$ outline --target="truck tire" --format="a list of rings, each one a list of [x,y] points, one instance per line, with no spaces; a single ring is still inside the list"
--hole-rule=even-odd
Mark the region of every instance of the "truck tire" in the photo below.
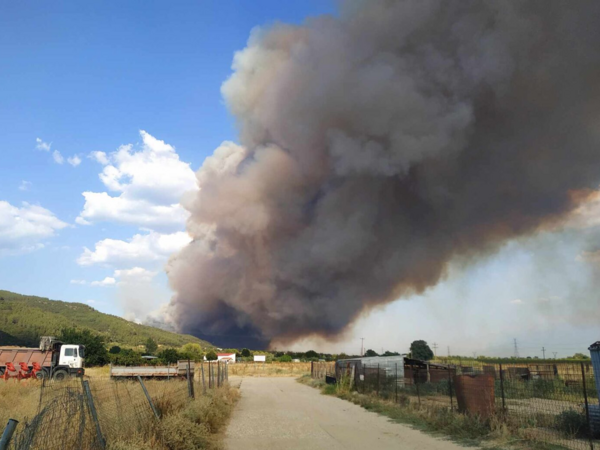
[[[46,376],[48,375],[45,370],[41,370],[36,373],[36,379],[41,381],[42,380],[48,377]]]
[[[53,380],[56,381],[64,381],[68,378],[68,374],[67,371],[63,370],[57,370],[53,375]]]

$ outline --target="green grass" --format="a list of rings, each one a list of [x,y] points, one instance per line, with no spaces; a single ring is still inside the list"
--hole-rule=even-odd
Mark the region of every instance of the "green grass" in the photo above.
[[[153,338],[159,345],[178,347],[188,343],[197,343],[205,347],[213,347],[210,343],[189,335],[179,334],[144,325],[137,324],[116,316],[102,313],[85,304],[59,301],[40,297],[22,295],[7,291],[0,290],[0,345],[38,346],[40,336],[59,334],[62,329],[71,328],[88,329],[95,333],[103,335],[107,342],[133,347],[144,344],[149,337]]]

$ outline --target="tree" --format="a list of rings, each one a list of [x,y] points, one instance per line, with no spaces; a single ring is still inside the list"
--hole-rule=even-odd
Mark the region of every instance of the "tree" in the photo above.
[[[119,354],[121,352],[121,348],[118,346],[112,346],[109,351],[110,354]]]
[[[312,359],[316,358],[317,359],[319,358],[319,354],[315,351],[314,350],[310,350],[306,352],[304,356],[308,359]]]
[[[180,358],[180,356],[177,350],[173,348],[168,348],[163,350],[157,355],[164,363],[171,364],[177,363],[177,362]]]
[[[209,361],[213,361],[218,359],[217,355],[214,350],[210,350],[206,355],[207,360]]]
[[[180,355],[182,359],[187,359],[195,361],[199,361],[203,359],[204,354],[200,345],[196,343],[188,343],[181,348]]]
[[[396,352],[387,351],[381,356],[400,356],[400,353]]]
[[[251,355],[250,351],[248,350],[250,349],[244,348],[243,348],[241,352],[242,357],[250,357]]]
[[[374,350],[370,349],[369,349],[365,351],[364,356],[367,357],[373,357],[380,356]]]
[[[576,353],[570,358],[575,359],[589,359],[589,356],[586,355],[582,353]]]
[[[120,353],[114,354],[109,355],[111,362],[116,365],[132,366],[137,365],[142,365],[145,361],[141,358],[141,354],[133,350],[129,349],[122,349]]]
[[[74,328],[64,328],[57,338],[65,344],[81,345],[85,346],[84,354],[85,364],[88,367],[105,365],[108,361],[108,353],[105,346],[105,340],[103,336],[94,334],[88,329],[79,330]]]
[[[151,338],[153,337],[149,337],[146,342],[145,345],[146,353],[150,355],[152,355],[157,351],[158,347],[157,343]]]
[[[280,362],[292,362],[292,357],[289,355],[283,355],[278,358],[279,363]]]
[[[410,349],[412,356],[412,358],[425,361],[429,361],[434,357],[434,353],[428,345],[426,341],[422,340],[417,340],[412,342]]]

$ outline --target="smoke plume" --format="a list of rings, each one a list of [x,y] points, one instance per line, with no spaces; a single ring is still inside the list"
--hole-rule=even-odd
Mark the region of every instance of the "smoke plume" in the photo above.
[[[339,337],[357,317],[374,307],[425,290],[443,279],[450,261],[473,262],[510,240],[553,228],[592,193],[600,180],[600,2],[551,0],[502,2],[490,1],[380,1],[343,2],[339,16],[308,19],[302,27],[283,24],[252,31],[247,48],[235,54],[232,76],[223,84],[222,93],[240,128],[240,145],[225,141],[196,173],[200,190],[183,203],[191,214],[187,228],[194,240],[170,261],[167,271],[174,293],[169,310],[180,330],[222,342],[252,345],[289,342],[308,336]]]

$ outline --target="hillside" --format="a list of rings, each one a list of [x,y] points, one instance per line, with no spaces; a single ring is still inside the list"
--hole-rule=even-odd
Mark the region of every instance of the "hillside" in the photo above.
[[[116,343],[126,346],[142,345],[151,336],[159,345],[170,346],[179,346],[189,343],[198,343],[204,347],[212,347],[212,345],[193,336],[179,334],[144,325],[137,324],[116,316],[102,313],[85,304],[59,301],[41,297],[20,295],[12,292],[0,290],[0,345],[15,345],[38,346],[40,336],[58,334],[62,329],[76,327],[82,329],[88,329],[106,337],[107,342]]]

